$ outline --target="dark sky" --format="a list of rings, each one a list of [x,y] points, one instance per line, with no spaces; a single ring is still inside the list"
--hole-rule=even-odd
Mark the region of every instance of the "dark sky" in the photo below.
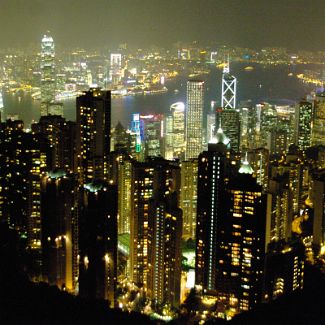
[[[46,30],[50,30],[57,45],[65,46],[96,47],[102,45],[112,47],[121,42],[126,42],[133,46],[168,45],[180,40],[185,41],[200,40],[203,44],[209,41],[215,41],[235,45],[257,48],[264,46],[285,46],[292,49],[302,49],[325,50],[325,0],[0,0],[0,48],[11,47],[24,47],[32,43],[37,44]]]

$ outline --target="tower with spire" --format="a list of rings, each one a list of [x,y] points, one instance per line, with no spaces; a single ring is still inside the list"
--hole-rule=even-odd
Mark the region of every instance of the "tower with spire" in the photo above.
[[[237,80],[234,76],[230,74],[230,61],[229,56],[228,54],[227,62],[225,62],[223,70],[222,81],[222,93],[221,104],[222,108],[227,109],[232,109],[236,108],[236,94]]]

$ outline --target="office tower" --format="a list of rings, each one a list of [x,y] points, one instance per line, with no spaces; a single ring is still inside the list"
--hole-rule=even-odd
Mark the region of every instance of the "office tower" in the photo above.
[[[231,178],[227,187],[227,199],[226,204],[229,207],[224,217],[219,220],[220,233],[216,247],[220,247],[216,265],[216,284],[218,295],[221,301],[224,301],[224,305],[235,313],[251,309],[262,301],[265,255],[267,246],[266,203],[266,198],[262,191],[262,187],[256,184],[256,181],[252,175],[252,169],[246,159],[239,170],[238,176]]]
[[[187,91],[186,124],[186,144],[185,159],[188,160],[193,158],[197,158],[202,151],[203,139],[203,129],[202,131],[203,123],[204,95],[204,82],[197,80],[189,80],[187,83]]]
[[[122,70],[121,72],[122,66],[122,55],[118,53],[111,53],[110,56],[110,62],[109,79],[112,84],[115,85],[119,84],[121,80],[121,76]]]
[[[304,281],[305,250],[304,244],[297,242],[292,242],[288,243],[282,242],[277,243],[273,243],[269,247],[266,257],[265,278],[265,300],[270,301],[299,289],[303,289]]]
[[[314,105],[313,119],[312,128],[312,134],[311,145],[313,146],[320,145],[324,145],[325,143],[325,94],[324,92],[320,92],[316,94]]]
[[[132,147],[134,154],[137,160],[143,160],[144,156],[144,149],[143,140],[144,142],[143,136],[141,132],[141,127],[140,114],[136,113],[137,114],[132,114],[131,129],[131,138],[133,139],[132,143]]]
[[[2,91],[0,91],[0,124],[3,120],[4,122],[4,106],[3,102]]]
[[[227,155],[227,147],[229,140],[225,135],[221,129],[219,129],[214,139],[209,143],[208,150],[201,153],[198,159],[197,216],[196,231],[196,260],[195,281],[196,285],[200,285],[203,289],[210,290],[216,290],[216,267],[218,260],[218,254],[217,250],[218,246],[219,226],[220,219],[226,212],[224,203],[226,195],[225,188],[230,172],[230,161]]]
[[[180,170],[178,166],[161,158],[153,158],[142,163],[138,162],[134,162],[132,172],[132,181],[131,200],[132,204],[130,238],[130,275],[131,281],[148,289],[148,294],[155,300],[155,305],[161,303],[177,306],[179,302],[180,288],[180,246],[182,222],[181,217],[181,211],[178,206],[180,183]]]
[[[79,250],[80,254],[79,263],[79,292],[81,296],[92,299],[97,298],[108,300],[109,306],[113,308],[116,304],[117,263],[117,190],[115,185],[108,185],[105,181],[95,180],[84,185],[83,198],[79,218]]]
[[[222,86],[221,107],[225,109],[235,109],[236,107],[236,95],[237,79],[232,75],[230,73],[229,59],[228,57],[228,61],[225,65],[223,70],[222,81]]]
[[[82,184],[90,182],[94,179],[108,180],[108,157],[110,150],[111,111],[111,93],[108,91],[103,91],[97,88],[93,88],[77,98],[77,144],[78,166],[78,170]]]
[[[277,113],[275,107],[269,104],[265,103],[262,107],[261,114],[260,136],[260,143],[261,147],[268,148],[270,147],[270,141],[271,133],[277,125],[278,120],[277,119]]]
[[[143,136],[142,137],[144,140],[144,147],[145,157],[149,157],[149,156],[153,157],[162,156],[162,137],[163,119],[163,115],[140,115],[140,124],[142,127]]]
[[[177,102],[173,104],[172,104],[170,108],[171,109],[172,119],[172,131],[173,151],[173,156],[176,157],[181,158],[184,152],[185,148],[185,106],[183,102]]]
[[[312,123],[313,105],[311,102],[305,101],[301,101],[296,107],[295,117],[296,125],[296,143],[300,149],[305,151],[305,150],[311,146],[311,129]]]
[[[47,140],[51,147],[51,152],[52,150],[50,161],[48,167],[50,169],[61,168],[73,172],[77,171],[76,142],[76,122],[66,121],[62,116],[56,115],[48,115],[46,116],[41,116],[39,123],[32,124],[32,131],[41,134]]]
[[[275,107],[277,112],[278,120],[277,119],[277,124],[279,127],[287,130],[287,145],[289,148],[289,145],[294,144],[296,140],[296,136],[295,132],[296,130],[295,111],[295,107],[286,105],[280,106],[276,105]]]
[[[282,126],[275,126],[269,133],[269,144],[268,148],[271,154],[280,156],[285,153],[288,147],[288,129]]]
[[[55,99],[56,82],[55,79],[55,48],[53,38],[49,35],[44,35],[42,39],[41,46],[41,116],[48,115],[50,112],[50,105],[54,103]]]
[[[235,152],[239,152],[240,144],[240,129],[241,131],[240,122],[240,114],[238,110],[229,108],[227,109],[217,109],[216,114],[216,119],[219,123],[219,128],[221,124],[221,126],[225,133],[229,137],[230,141],[230,145],[231,149]]]
[[[207,129],[206,138],[206,143],[209,143],[210,141],[213,137],[216,130],[216,118],[215,109],[214,107],[215,103],[213,100],[211,103],[211,107],[209,112],[207,115],[207,124],[206,131]]]
[[[180,206],[183,212],[183,238],[190,238],[194,239],[196,232],[196,223],[197,201],[197,191],[198,169],[198,163],[197,159],[193,159],[188,161],[183,161],[181,164],[181,185],[180,202]]]
[[[129,132],[124,128],[120,122],[118,122],[114,129],[112,131],[112,137],[111,146],[113,151],[124,151],[128,153],[130,153],[131,149],[131,136]]]
[[[163,139],[164,154],[164,158],[168,160],[172,160],[174,157],[174,153],[173,134],[173,117],[170,113],[169,115],[165,116],[164,122]]]
[[[78,186],[76,174],[67,174],[64,170],[57,169],[43,175],[41,181],[41,208],[42,230],[42,270],[43,280],[45,280],[51,285],[55,285],[62,289],[72,292],[76,291],[79,271],[78,258]]]

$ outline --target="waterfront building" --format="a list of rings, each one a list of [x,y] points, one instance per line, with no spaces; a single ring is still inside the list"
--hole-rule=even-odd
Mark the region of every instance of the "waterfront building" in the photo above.
[[[203,123],[204,95],[204,82],[199,80],[189,80],[187,83],[187,91],[186,114],[186,145],[185,158],[186,160],[199,157],[197,156],[202,152],[203,140],[203,129],[202,131]]]
[[[54,103],[55,99],[56,84],[55,75],[55,47],[53,38],[49,35],[44,35],[42,39],[41,46],[41,67],[40,65],[41,71],[41,116],[47,115],[51,113],[50,106]]]
[[[78,171],[82,183],[86,183],[90,182],[94,179],[108,180],[108,156],[110,152],[111,112],[111,95],[110,91],[103,91],[97,88],[92,88],[77,98],[77,145],[78,167]]]

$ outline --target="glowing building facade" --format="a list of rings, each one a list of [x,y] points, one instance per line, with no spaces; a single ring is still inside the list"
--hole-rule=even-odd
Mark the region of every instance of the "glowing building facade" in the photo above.
[[[225,65],[223,72],[222,79],[222,89],[221,104],[222,108],[229,109],[235,109],[236,107],[236,98],[237,84],[237,80],[234,76],[230,74],[229,59],[228,61]]]
[[[197,156],[202,152],[203,144],[203,129],[202,131],[203,123],[204,95],[204,82],[197,80],[189,80],[187,83],[186,123],[186,145],[185,158],[186,160],[199,157]]]
[[[53,39],[50,35],[45,35],[42,39],[41,46],[41,116],[47,115],[52,112],[50,112],[50,106],[54,103],[55,97],[56,86],[55,73],[55,47]]]
[[[311,102],[305,101],[301,101],[296,107],[296,113],[295,117],[296,125],[296,142],[298,146],[301,150],[305,150],[309,147],[311,146],[311,133],[312,121],[313,105]]]

